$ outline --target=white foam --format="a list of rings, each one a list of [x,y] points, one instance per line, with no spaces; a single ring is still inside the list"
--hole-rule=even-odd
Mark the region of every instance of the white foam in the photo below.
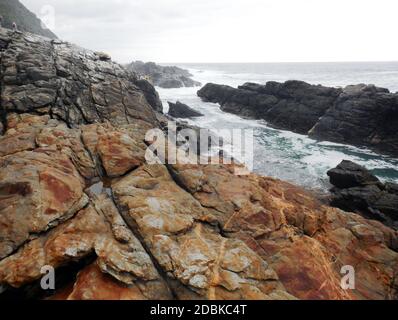
[[[369,150],[347,145],[324,141],[318,142],[306,136],[287,131],[270,128],[263,120],[252,120],[244,119],[238,116],[221,111],[218,104],[203,102],[196,94],[200,87],[194,88],[164,89],[158,88],[164,107],[166,112],[168,108],[167,101],[174,102],[178,100],[201,112],[205,116],[187,120],[190,124],[209,129],[219,129],[252,128],[255,133],[255,171],[261,174],[268,175],[311,188],[324,188],[328,180],[326,172],[334,167],[344,159],[353,161],[365,166],[371,170],[388,171],[388,175],[380,176],[384,180],[398,181],[398,159],[379,155]],[[263,83],[269,80],[283,81],[292,78],[300,79],[299,75],[293,77],[289,75],[268,73],[263,75],[246,73],[245,72],[229,74],[221,70],[207,70],[203,68],[190,68],[190,72],[194,75],[194,80],[199,81],[204,85],[209,82],[238,86],[248,81]],[[330,81],[339,86],[345,82],[325,74],[326,83],[321,83],[328,86]],[[345,80],[350,83],[349,78]]]

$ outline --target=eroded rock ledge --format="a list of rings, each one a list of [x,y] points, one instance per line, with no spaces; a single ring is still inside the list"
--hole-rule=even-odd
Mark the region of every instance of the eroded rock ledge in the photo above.
[[[272,126],[302,134],[306,134],[315,139],[368,147],[383,153],[398,156],[398,134],[396,129],[398,125],[398,94],[391,93],[386,89],[376,87],[372,85],[360,85],[348,86],[343,89],[313,85],[300,81],[288,81],[284,83],[269,82],[265,85],[247,83],[237,88],[209,83],[198,91],[198,96],[207,101],[219,103],[224,111],[255,119],[264,119]]]
[[[201,86],[201,83],[197,82],[192,79],[192,74],[187,70],[174,66],[161,66],[154,63],[150,62],[145,63],[141,61],[136,61],[127,65],[128,70],[134,71],[141,76],[146,78],[151,81],[154,85],[159,87],[168,89],[173,88],[192,87]]]
[[[59,289],[53,299],[397,299],[398,233],[376,221],[367,220],[357,215],[321,205],[302,189],[280,181],[255,175],[239,176],[234,174],[234,165],[150,165],[145,162],[145,132],[157,125],[156,114],[132,75],[107,59],[97,59],[90,52],[62,43],[62,61],[72,61],[62,77],[55,70],[63,63],[40,62],[40,58],[57,57],[57,46],[40,38],[24,35],[17,38],[8,35],[8,47],[3,47],[1,92],[5,131],[0,140],[0,291],[22,288],[40,279],[42,266],[51,265],[59,272],[71,263],[91,257],[90,264],[83,266],[71,285]],[[340,268],[350,264],[356,269],[356,290],[342,290]],[[35,75],[50,74],[49,79],[33,80],[27,69],[33,66]],[[100,86],[102,102],[98,102],[93,86]],[[6,69],[17,64],[11,80]],[[91,79],[106,78],[93,84]],[[80,88],[69,92],[67,88]]]
[[[1,84],[1,103],[3,114],[14,113],[23,113],[44,114],[63,121],[69,126],[107,121],[114,125],[128,124],[138,120],[152,124],[156,124],[156,118],[150,101],[156,110],[158,102],[151,97],[151,85],[147,86],[144,91],[142,84],[133,73],[127,71],[119,65],[109,60],[108,55],[88,51],[68,43],[57,40],[49,41],[34,35],[13,33],[9,30],[0,28],[1,49],[2,53],[1,62],[2,71]]]

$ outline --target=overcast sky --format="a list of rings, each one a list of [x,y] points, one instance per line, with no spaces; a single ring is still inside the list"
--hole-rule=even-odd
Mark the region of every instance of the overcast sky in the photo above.
[[[129,62],[133,60],[164,62],[258,62],[311,61],[365,61],[398,60],[398,0],[393,0],[21,0],[28,8],[40,17],[49,12],[48,6],[53,6],[55,14],[53,31],[61,38],[90,49],[108,52],[118,62]]]

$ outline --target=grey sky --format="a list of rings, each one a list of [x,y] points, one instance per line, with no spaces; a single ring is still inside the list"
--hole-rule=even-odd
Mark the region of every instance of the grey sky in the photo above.
[[[93,50],[107,51],[113,58],[121,62],[136,60],[163,62],[257,62],[280,61],[351,61],[398,60],[398,41],[396,41],[398,1],[392,0],[197,0],[21,0],[27,7],[45,20],[48,20],[48,6],[54,7],[55,16],[53,31],[61,38]]]

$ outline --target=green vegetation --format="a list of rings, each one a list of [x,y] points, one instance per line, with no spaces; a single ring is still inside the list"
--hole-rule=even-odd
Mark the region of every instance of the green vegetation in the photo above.
[[[41,20],[37,18],[37,16],[31,12],[21,3],[17,0],[0,0],[0,14],[3,18],[2,26],[7,28],[11,28],[13,22],[16,22],[19,30],[25,31],[44,36],[50,38],[57,38],[55,34],[48,29],[42,28],[41,24]]]

